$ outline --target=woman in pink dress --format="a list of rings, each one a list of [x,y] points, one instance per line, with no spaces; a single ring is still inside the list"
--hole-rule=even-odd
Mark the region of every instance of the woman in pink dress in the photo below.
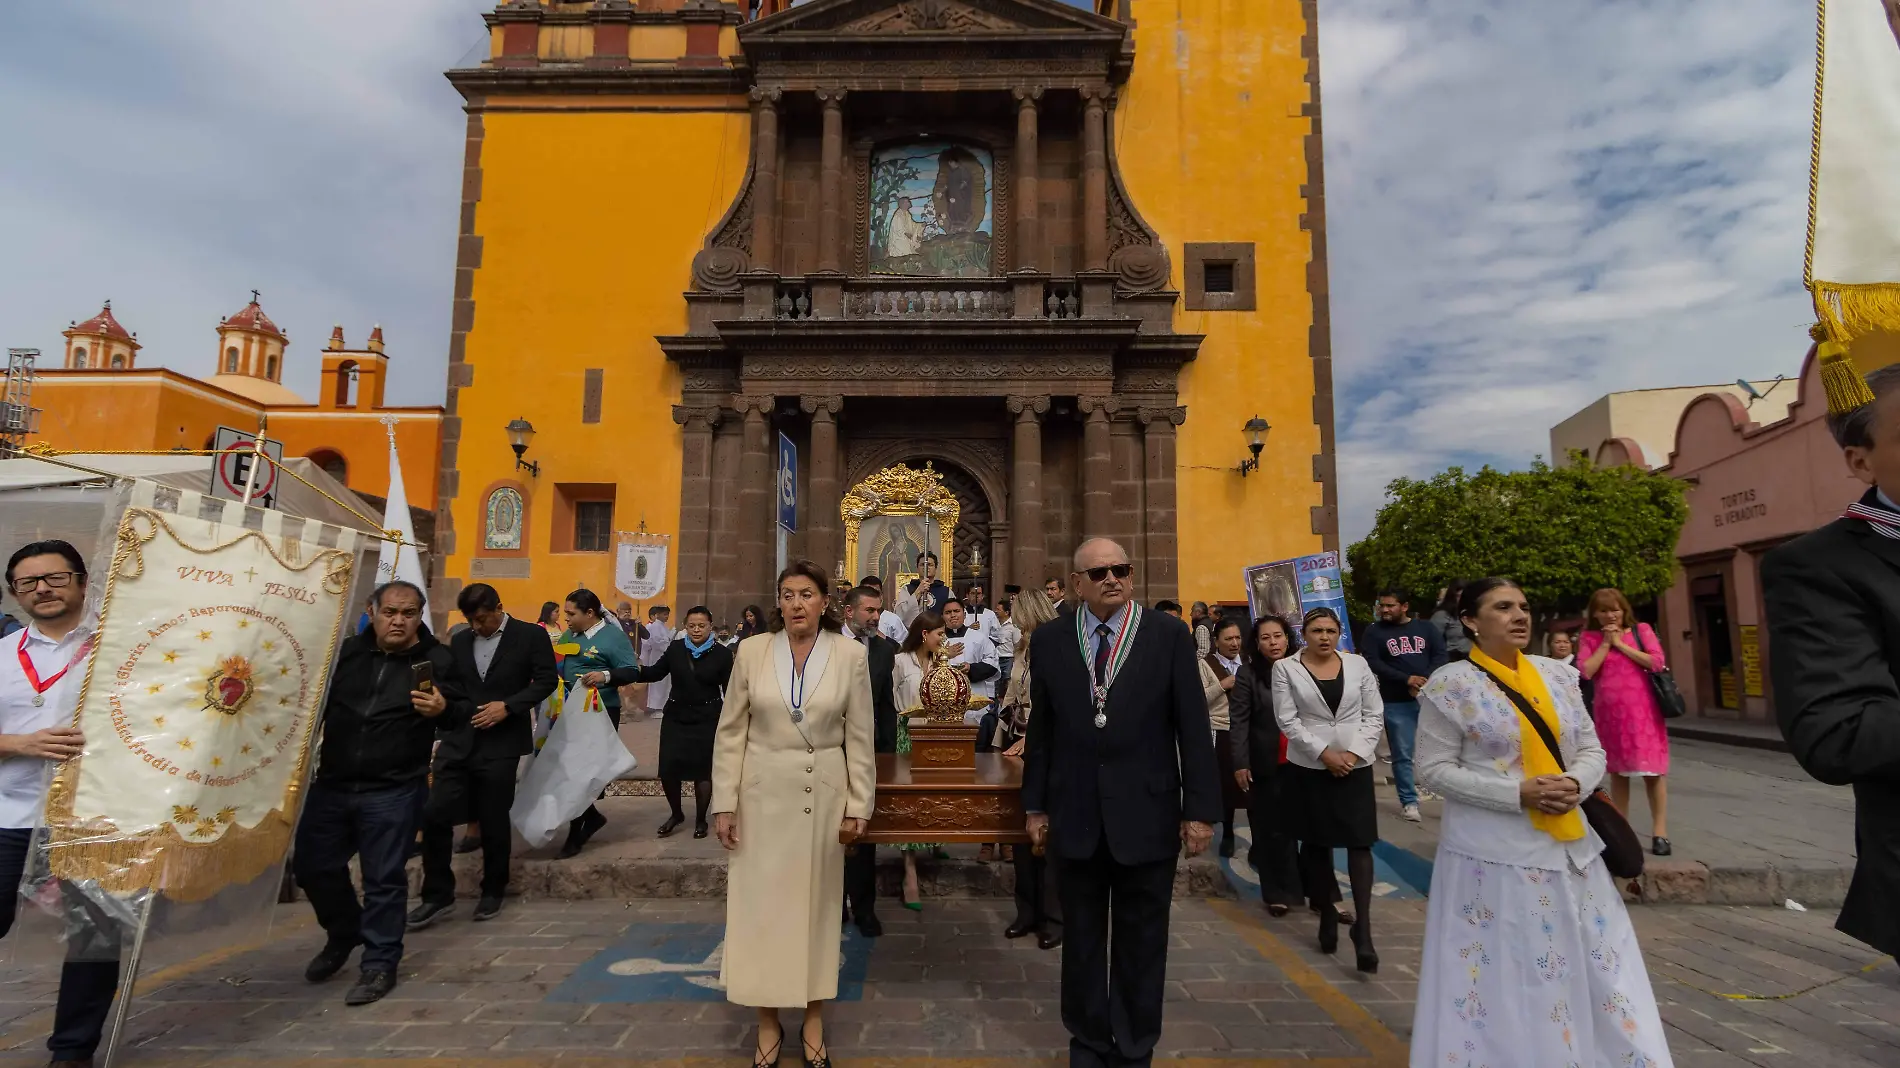
[[[1594,681],[1593,717],[1605,754],[1613,802],[1625,813],[1629,812],[1630,778],[1643,778],[1652,817],[1653,855],[1668,856],[1672,850],[1667,834],[1667,799],[1666,778],[1669,767],[1668,738],[1661,710],[1647,676],[1666,667],[1662,645],[1650,625],[1638,622],[1628,599],[1617,589],[1604,588],[1591,595],[1576,658],[1582,677]]]

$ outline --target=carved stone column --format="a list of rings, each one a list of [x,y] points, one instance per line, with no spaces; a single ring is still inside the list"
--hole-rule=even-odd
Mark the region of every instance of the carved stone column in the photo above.
[[[801,396],[801,406],[811,417],[808,488],[806,556],[829,571],[841,556],[840,521],[840,460],[836,417],[842,410],[842,396]],[[857,576],[834,576],[838,581],[853,582]]]
[[[846,93],[840,89],[820,89],[816,95],[822,107],[822,123],[818,271],[835,274],[841,270],[843,177],[844,171],[844,136],[842,106]]]
[[[1093,272],[1106,271],[1108,267],[1107,173],[1105,118],[1107,90],[1100,88],[1083,89],[1082,170],[1083,270]]]
[[[741,397],[744,422],[739,489],[738,554],[739,597],[763,604],[765,595],[770,593],[775,552],[770,533],[773,522],[774,479],[769,417],[775,405],[775,397],[768,395]]]
[[[1026,587],[1044,581],[1046,550],[1041,513],[1042,435],[1040,417],[1048,408],[1048,397],[1010,396],[1007,409],[1016,416],[1011,474],[1012,535],[1014,559],[1011,573],[1016,583]]]
[[[1082,397],[1081,403],[1086,412],[1083,435],[1082,470],[1082,534],[1084,538],[1113,536],[1110,528],[1113,503],[1113,469],[1109,409],[1117,405],[1111,397]]]
[[[1038,219],[1038,187],[1039,101],[1043,92],[1042,87],[1019,87],[1013,91],[1019,111],[1014,151],[1015,169],[1013,196],[1016,207],[1015,233],[1011,239],[1016,252],[1016,268],[1021,271],[1038,271],[1040,261],[1040,237]]]
[[[755,132],[753,197],[753,242],[751,256],[753,270],[775,270],[777,261],[778,165],[779,148],[778,111],[782,90],[754,87],[750,95],[754,103]]]
[[[708,581],[711,547],[711,527],[713,430],[719,415],[717,408],[692,408],[675,405],[672,417],[683,427],[682,452],[681,514],[679,527],[678,572],[679,599],[686,604],[711,603]]]
[[[1144,429],[1144,473],[1146,574],[1147,578],[1146,599],[1178,598],[1178,528],[1176,482],[1176,428],[1185,421],[1185,407],[1143,408],[1138,413]]]

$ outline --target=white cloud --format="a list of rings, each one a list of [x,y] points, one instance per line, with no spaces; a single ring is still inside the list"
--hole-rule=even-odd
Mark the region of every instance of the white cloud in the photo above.
[[[1343,533],[1348,540],[1364,535],[1392,476],[1426,476],[1452,463],[1520,466],[1547,450],[1548,427],[1607,391],[1794,372],[1806,346],[1807,302],[1799,287],[1812,78],[1812,9],[1777,1],[1505,4],[1489,0],[1337,0],[1320,8]]]

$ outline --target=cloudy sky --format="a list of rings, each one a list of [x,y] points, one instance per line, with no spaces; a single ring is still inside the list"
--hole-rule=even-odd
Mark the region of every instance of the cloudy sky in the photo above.
[[[1804,349],[1808,310],[1800,286],[1813,42],[1811,5],[1781,0],[1585,0],[1562,4],[1469,0],[1321,0],[1343,518],[1348,539],[1365,532],[1390,477],[1428,474],[1450,463],[1522,465],[1547,448],[1548,427],[1608,390],[1793,374]],[[105,297],[146,346],[141,360],[200,375],[212,371],[215,323],[261,289],[266,310],[293,336],[291,388],[313,395],[317,361],[307,358],[339,321],[353,344],[383,323],[393,359],[392,402],[441,402],[464,116],[441,71],[480,54],[484,0],[328,0],[321,4],[188,0],[90,0],[80,3],[0,5],[9,61],[0,67],[0,336],[57,354],[67,321],[89,317]]]

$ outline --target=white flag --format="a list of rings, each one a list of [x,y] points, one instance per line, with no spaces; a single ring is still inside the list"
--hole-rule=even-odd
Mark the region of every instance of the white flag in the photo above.
[[[1818,87],[1815,111],[1812,205],[1808,248],[1810,285],[1818,314],[1831,341],[1845,344],[1872,330],[1900,331],[1900,4],[1890,0],[1819,0],[1821,19]]]
[[[382,525],[384,529],[399,532],[403,544],[383,541],[378,562],[378,584],[400,579],[409,582],[424,590],[423,618],[425,623],[429,618],[426,590],[403,480],[402,470],[392,427],[390,431],[389,459],[390,469],[388,495]]]

